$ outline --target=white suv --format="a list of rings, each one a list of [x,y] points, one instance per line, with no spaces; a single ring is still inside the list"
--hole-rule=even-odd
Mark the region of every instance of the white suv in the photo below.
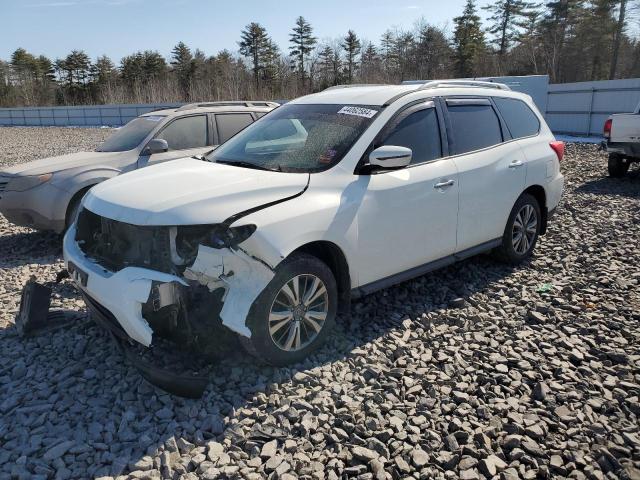
[[[216,342],[220,323],[238,334],[249,351],[275,366],[299,361],[321,344],[329,332],[339,311],[347,312],[350,300],[484,251],[496,249],[505,260],[516,263],[530,256],[561,196],[564,180],[559,168],[564,145],[555,139],[529,96],[511,91],[503,85],[479,82],[441,81],[418,85],[338,87],[297,99],[271,112],[201,160],[189,159],[136,171],[102,183],[88,192],[77,220],[64,238],[64,257],[95,318],[121,337],[151,346],[155,337],[166,337],[199,351]]]

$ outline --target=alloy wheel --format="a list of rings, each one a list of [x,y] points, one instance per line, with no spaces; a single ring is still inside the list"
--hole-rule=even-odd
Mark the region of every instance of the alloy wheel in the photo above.
[[[537,234],[537,227],[538,221],[536,212],[534,207],[529,204],[525,204],[519,211],[514,220],[512,231],[512,245],[515,252],[520,255],[524,255],[532,246]]]
[[[309,345],[318,335],[321,331],[328,314],[329,306],[329,300],[326,286],[322,280],[313,274],[302,274],[292,278],[283,285],[275,297],[269,313],[269,332],[272,340],[279,349],[286,351],[298,351]]]

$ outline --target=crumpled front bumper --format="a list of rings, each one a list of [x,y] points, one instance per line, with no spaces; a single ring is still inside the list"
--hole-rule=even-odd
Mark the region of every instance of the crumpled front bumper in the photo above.
[[[75,240],[76,229],[73,224],[65,235],[63,243],[63,255],[67,269],[82,292],[113,315],[128,336],[145,346],[151,346],[153,331],[142,315],[142,307],[149,299],[153,282],[167,283],[176,282],[184,285],[188,285],[184,280],[176,276],[148,269],[136,267],[127,267],[117,272],[110,272],[86,257]]]
[[[224,326],[241,335],[250,337],[252,333],[245,322],[254,301],[275,275],[273,269],[262,261],[250,255],[240,247],[233,249],[225,248],[217,249],[201,245],[194,263],[185,270],[183,277],[139,267],[127,267],[115,272],[106,269],[85,255],[76,242],[76,227],[74,223],[64,236],[63,253],[67,269],[81,291],[95,303],[110,312],[129,337],[147,347],[152,344],[154,331],[144,316],[145,308],[154,303],[157,296],[177,285],[192,290],[198,286],[212,291],[220,289],[225,290],[219,315]]]

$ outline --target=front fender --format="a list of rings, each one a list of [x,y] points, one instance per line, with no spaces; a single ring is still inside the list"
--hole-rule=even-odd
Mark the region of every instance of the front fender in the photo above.
[[[119,175],[125,171],[114,167],[96,167],[88,170],[82,170],[66,172],[57,179],[54,184],[59,188],[73,195],[87,186],[91,186]]]
[[[274,268],[294,251],[307,244],[319,241],[326,241],[337,245],[344,253],[350,272],[352,284],[357,284],[357,275],[354,262],[357,243],[357,226],[356,217],[358,202],[345,201],[345,196],[326,191],[322,192],[308,192],[298,198],[260,211],[243,218],[238,224],[255,224],[257,228],[255,233],[241,244],[242,248],[254,257],[258,258]]]

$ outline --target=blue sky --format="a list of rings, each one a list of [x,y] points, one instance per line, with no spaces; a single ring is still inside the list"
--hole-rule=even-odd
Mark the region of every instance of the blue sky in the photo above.
[[[362,38],[376,41],[388,27],[410,28],[422,17],[432,24],[451,27],[453,17],[461,13],[465,0],[258,0],[0,0],[0,58],[6,60],[16,48],[22,47],[35,54],[44,54],[54,59],[65,55],[73,49],[84,49],[93,59],[102,54],[108,54],[117,64],[121,57],[138,50],[153,49],[168,57],[173,46],[181,40],[193,48],[199,48],[209,55],[225,48],[237,53],[237,43],[241,29],[252,20],[261,23],[283,50],[288,48],[288,35],[296,17],[302,15],[313,24],[315,35],[321,39],[343,36],[350,27]]]

